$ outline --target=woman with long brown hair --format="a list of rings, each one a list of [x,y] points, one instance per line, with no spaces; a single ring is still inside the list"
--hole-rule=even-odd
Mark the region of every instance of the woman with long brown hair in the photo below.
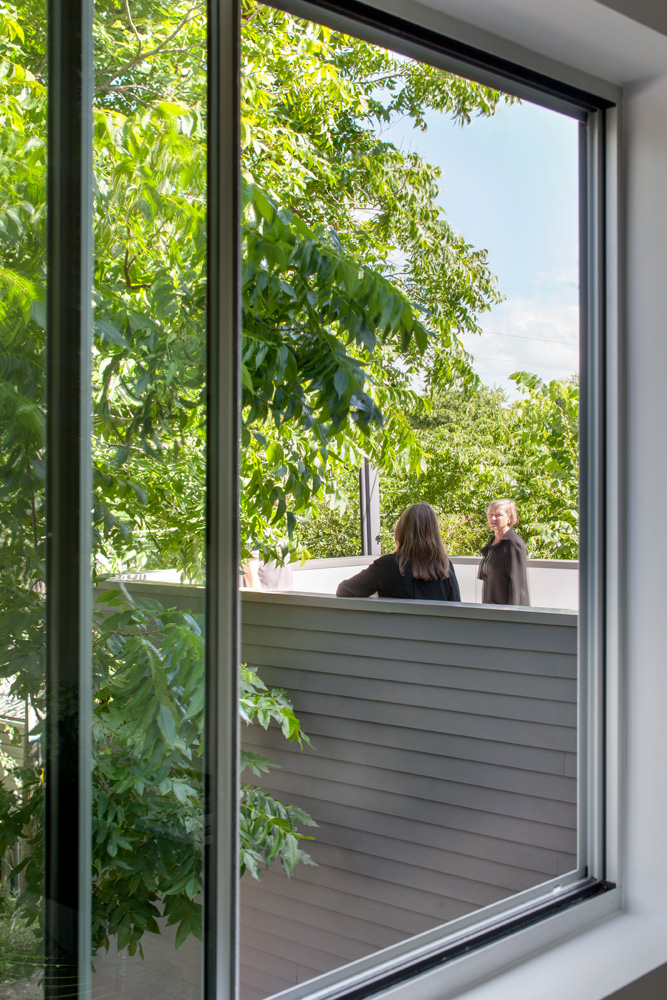
[[[376,594],[380,597],[389,597],[421,600],[460,601],[460,592],[455,572],[442,541],[437,515],[428,503],[421,502],[407,508],[396,523],[394,530],[396,548],[394,552],[380,557],[365,569],[339,585],[336,592],[340,597],[366,597]]]

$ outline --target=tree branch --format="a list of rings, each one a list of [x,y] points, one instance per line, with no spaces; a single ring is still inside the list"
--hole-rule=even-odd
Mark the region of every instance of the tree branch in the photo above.
[[[133,21],[129,5],[129,0],[125,0],[125,7],[129,23],[131,28],[137,39],[138,43],[138,48],[135,57],[138,57],[141,53],[143,46],[143,44],[136,27]]]
[[[151,287],[150,283],[133,284],[130,275],[130,268],[136,260],[136,254],[130,262],[129,255],[129,248],[126,248],[123,268],[127,287],[130,291],[134,291],[149,288]]]
[[[114,83],[105,84],[101,87],[96,89],[96,93],[101,92],[130,92],[134,91],[139,92],[144,91],[149,96],[158,97],[163,95],[157,90],[149,85],[134,82],[126,84]],[[175,48],[163,49],[161,51],[162,55],[176,53],[182,54],[192,50],[201,48],[201,42],[199,41],[188,45]],[[147,58],[152,53],[147,53],[143,58]]]
[[[246,14],[243,14],[241,20],[243,27],[246,27],[260,12],[262,8],[260,6],[256,6],[254,10]]]
[[[153,49],[142,53],[140,41],[140,47],[135,56],[122,66],[107,79],[104,83],[95,88],[95,94],[107,91],[111,86],[115,80],[127,73],[139,62],[147,59],[163,51],[168,44],[175,38],[185,25],[203,15],[196,13],[195,8],[191,8],[169,36]],[[136,29],[132,23],[133,29],[136,35]]]

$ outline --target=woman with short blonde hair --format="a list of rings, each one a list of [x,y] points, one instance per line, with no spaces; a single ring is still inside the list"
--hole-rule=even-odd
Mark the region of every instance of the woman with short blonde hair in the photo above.
[[[527,555],[525,543],[513,530],[518,521],[518,514],[515,501],[505,498],[492,501],[487,507],[487,521],[495,537],[481,551],[483,557],[478,570],[478,578],[482,580],[482,603],[492,604],[528,606],[530,603],[527,576]]]
[[[380,557],[364,570],[339,585],[336,592],[338,597],[366,597],[374,595],[407,599],[450,601],[460,601],[458,581],[442,540],[437,515],[430,505],[422,502],[413,505],[405,510],[395,524],[394,533],[396,548],[394,552]]]
[[[497,511],[503,511],[507,513],[509,520],[509,526],[514,527],[518,521],[518,513],[516,503],[511,499],[507,499],[503,498],[492,501],[488,506],[487,511],[487,518],[489,513]]]

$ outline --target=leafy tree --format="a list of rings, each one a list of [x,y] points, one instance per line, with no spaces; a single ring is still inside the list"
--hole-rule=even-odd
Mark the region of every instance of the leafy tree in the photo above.
[[[297,544],[302,546],[311,558],[326,558],[349,557],[358,555],[362,548],[359,501],[359,469],[349,468],[337,475],[337,492],[328,494],[325,501],[313,506],[311,510],[298,519],[294,534]]]
[[[126,591],[104,591],[97,601],[107,611],[97,618],[94,635],[95,707],[93,722],[93,947],[96,952],[114,935],[117,947],[135,953],[145,932],[159,933],[159,920],[176,926],[176,946],[192,933],[201,937],[202,846],[203,842],[204,638],[202,617],[163,608],[154,600],[134,601]],[[307,813],[292,805],[285,805],[247,781],[241,787],[240,816],[241,844],[240,868],[257,876],[277,858],[289,876],[299,863],[313,863],[302,847],[298,825],[314,825]],[[25,879],[24,912],[30,922],[39,916],[43,864],[42,773],[39,765],[15,770],[20,779],[17,790],[3,789],[0,795],[0,855],[27,830],[31,830],[24,859],[13,871]],[[285,691],[266,688],[253,668],[242,664],[240,711],[245,725],[278,723],[287,741],[308,742]],[[272,766],[260,755],[243,752],[241,766],[258,777]]]
[[[579,419],[579,391],[578,378],[544,382],[532,373],[519,372],[512,377],[525,396],[511,407],[510,425],[512,460],[517,470],[515,498],[522,512],[523,532],[532,553],[538,557],[572,559],[578,558],[579,538],[578,488],[579,466],[578,425]]]
[[[477,327],[477,314],[499,298],[483,254],[466,245],[449,227],[436,200],[436,171],[414,155],[405,155],[381,137],[381,128],[402,113],[422,126],[426,108],[447,110],[463,123],[474,113],[492,114],[499,94],[249,1],[243,18],[243,415],[243,539],[271,556],[293,529],[294,519],[335,486],[336,473],[366,453],[382,468],[415,468],[420,452],[404,413],[416,405],[412,376],[424,368],[469,381],[473,378],[455,334]],[[203,79],[193,33],[205,27],[195,8],[174,7],[167,22],[148,5],[137,4],[130,21],[102,5],[98,42],[108,63],[112,40],[125,68],[117,75],[109,65],[97,106],[96,155],[100,194],[97,232],[100,354],[96,409],[97,466],[102,476],[97,508],[108,565],[142,552],[136,538],[150,536],[149,553],[162,564],[177,564],[190,579],[201,575],[203,468],[204,220]],[[171,53],[174,29],[189,16],[175,57],[142,62],[140,49]],[[173,465],[180,485],[190,482],[182,494],[169,484]],[[179,73],[185,77],[184,91],[173,83]]]
[[[423,499],[432,504],[439,516],[448,550],[455,555],[476,555],[489,538],[485,509],[492,498],[507,496],[516,500],[520,515],[519,529],[533,557],[572,559],[578,555],[578,386],[576,380],[543,382],[533,374],[522,372],[512,376],[524,397],[510,404],[502,392],[479,387],[473,391],[434,391],[427,403],[413,419],[413,427],[423,449],[423,469],[410,475],[385,473],[380,479],[381,535],[383,551],[393,550],[393,525],[404,508]],[[360,546],[343,551],[340,547],[357,502],[358,491],[355,479],[350,476],[336,508],[323,509],[303,520],[296,531],[314,558],[357,554]]]
[[[436,201],[437,171],[382,139],[381,127],[403,113],[422,126],[427,107],[449,110],[460,122],[494,111],[497,93],[250,2],[244,10],[244,450],[243,534],[250,547],[272,548],[294,519],[335,482],[335,472],[367,452],[380,467],[416,468],[420,453],[404,413],[415,406],[412,375],[423,368],[470,380],[472,376],[455,333],[477,327],[477,315],[498,298],[484,257],[451,231]],[[96,242],[95,469],[97,564],[103,569],[142,562],[179,565],[190,580],[202,575],[205,261],[204,8],[175,3],[166,11],[144,2],[123,5],[107,0],[99,5],[96,21],[97,96],[95,112]],[[11,139],[3,219],[11,294],[6,329],[16,331],[6,346],[20,354],[4,382],[9,400],[19,391],[22,418],[33,420],[32,438],[16,453],[21,475],[12,488],[23,497],[40,492],[44,443],[37,437],[43,391],[41,361],[44,318],[44,36],[38,0],[31,0],[19,13],[5,2],[4,134]],[[19,536],[39,548],[43,520],[40,509],[24,511]]]
[[[484,257],[452,232],[437,202],[437,171],[388,142],[381,129],[401,114],[423,127],[428,108],[446,110],[463,124],[474,114],[491,114],[498,94],[251,2],[244,7],[243,106],[243,544],[272,556],[290,544],[296,517],[337,490],[336,477],[366,454],[381,468],[418,469],[422,457],[408,415],[418,404],[412,381],[417,371],[452,382],[474,381],[457,333],[477,329],[477,316],[499,298]],[[175,564],[189,580],[202,579],[205,413],[205,14],[203,4],[171,3],[167,10],[145,0],[100,0],[96,17],[95,177],[94,514],[96,572]],[[114,936],[133,950],[155,919],[158,905],[182,936],[197,930],[199,753],[201,736],[195,703],[202,642],[197,619],[152,605],[96,616],[95,789],[95,942]],[[40,0],[0,1],[0,107],[3,153],[0,163],[0,284],[0,449],[2,524],[0,531],[0,676],[43,717],[45,196],[46,122],[44,7]],[[288,871],[303,857],[296,825],[308,821],[304,815],[248,787],[242,808],[245,869],[279,858]],[[17,838],[40,807],[41,776],[25,773],[22,797],[2,795],[2,844]],[[267,711],[297,739],[300,732],[286,701],[244,673],[262,721]],[[40,831],[35,828],[24,874],[34,888],[39,882]]]
[[[18,976],[29,977],[41,967],[41,942],[34,933],[33,929],[28,926],[15,898],[0,895],[0,984],[16,979]]]

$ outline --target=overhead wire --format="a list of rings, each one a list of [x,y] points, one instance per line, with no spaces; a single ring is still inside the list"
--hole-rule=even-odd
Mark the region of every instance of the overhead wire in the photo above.
[[[557,340],[506,333],[494,331],[483,330],[481,335],[504,337],[516,339],[520,339],[542,344],[545,343],[555,344],[561,346],[572,347],[579,346],[578,342],[569,342]],[[462,336],[466,336],[466,334],[462,334]]]

